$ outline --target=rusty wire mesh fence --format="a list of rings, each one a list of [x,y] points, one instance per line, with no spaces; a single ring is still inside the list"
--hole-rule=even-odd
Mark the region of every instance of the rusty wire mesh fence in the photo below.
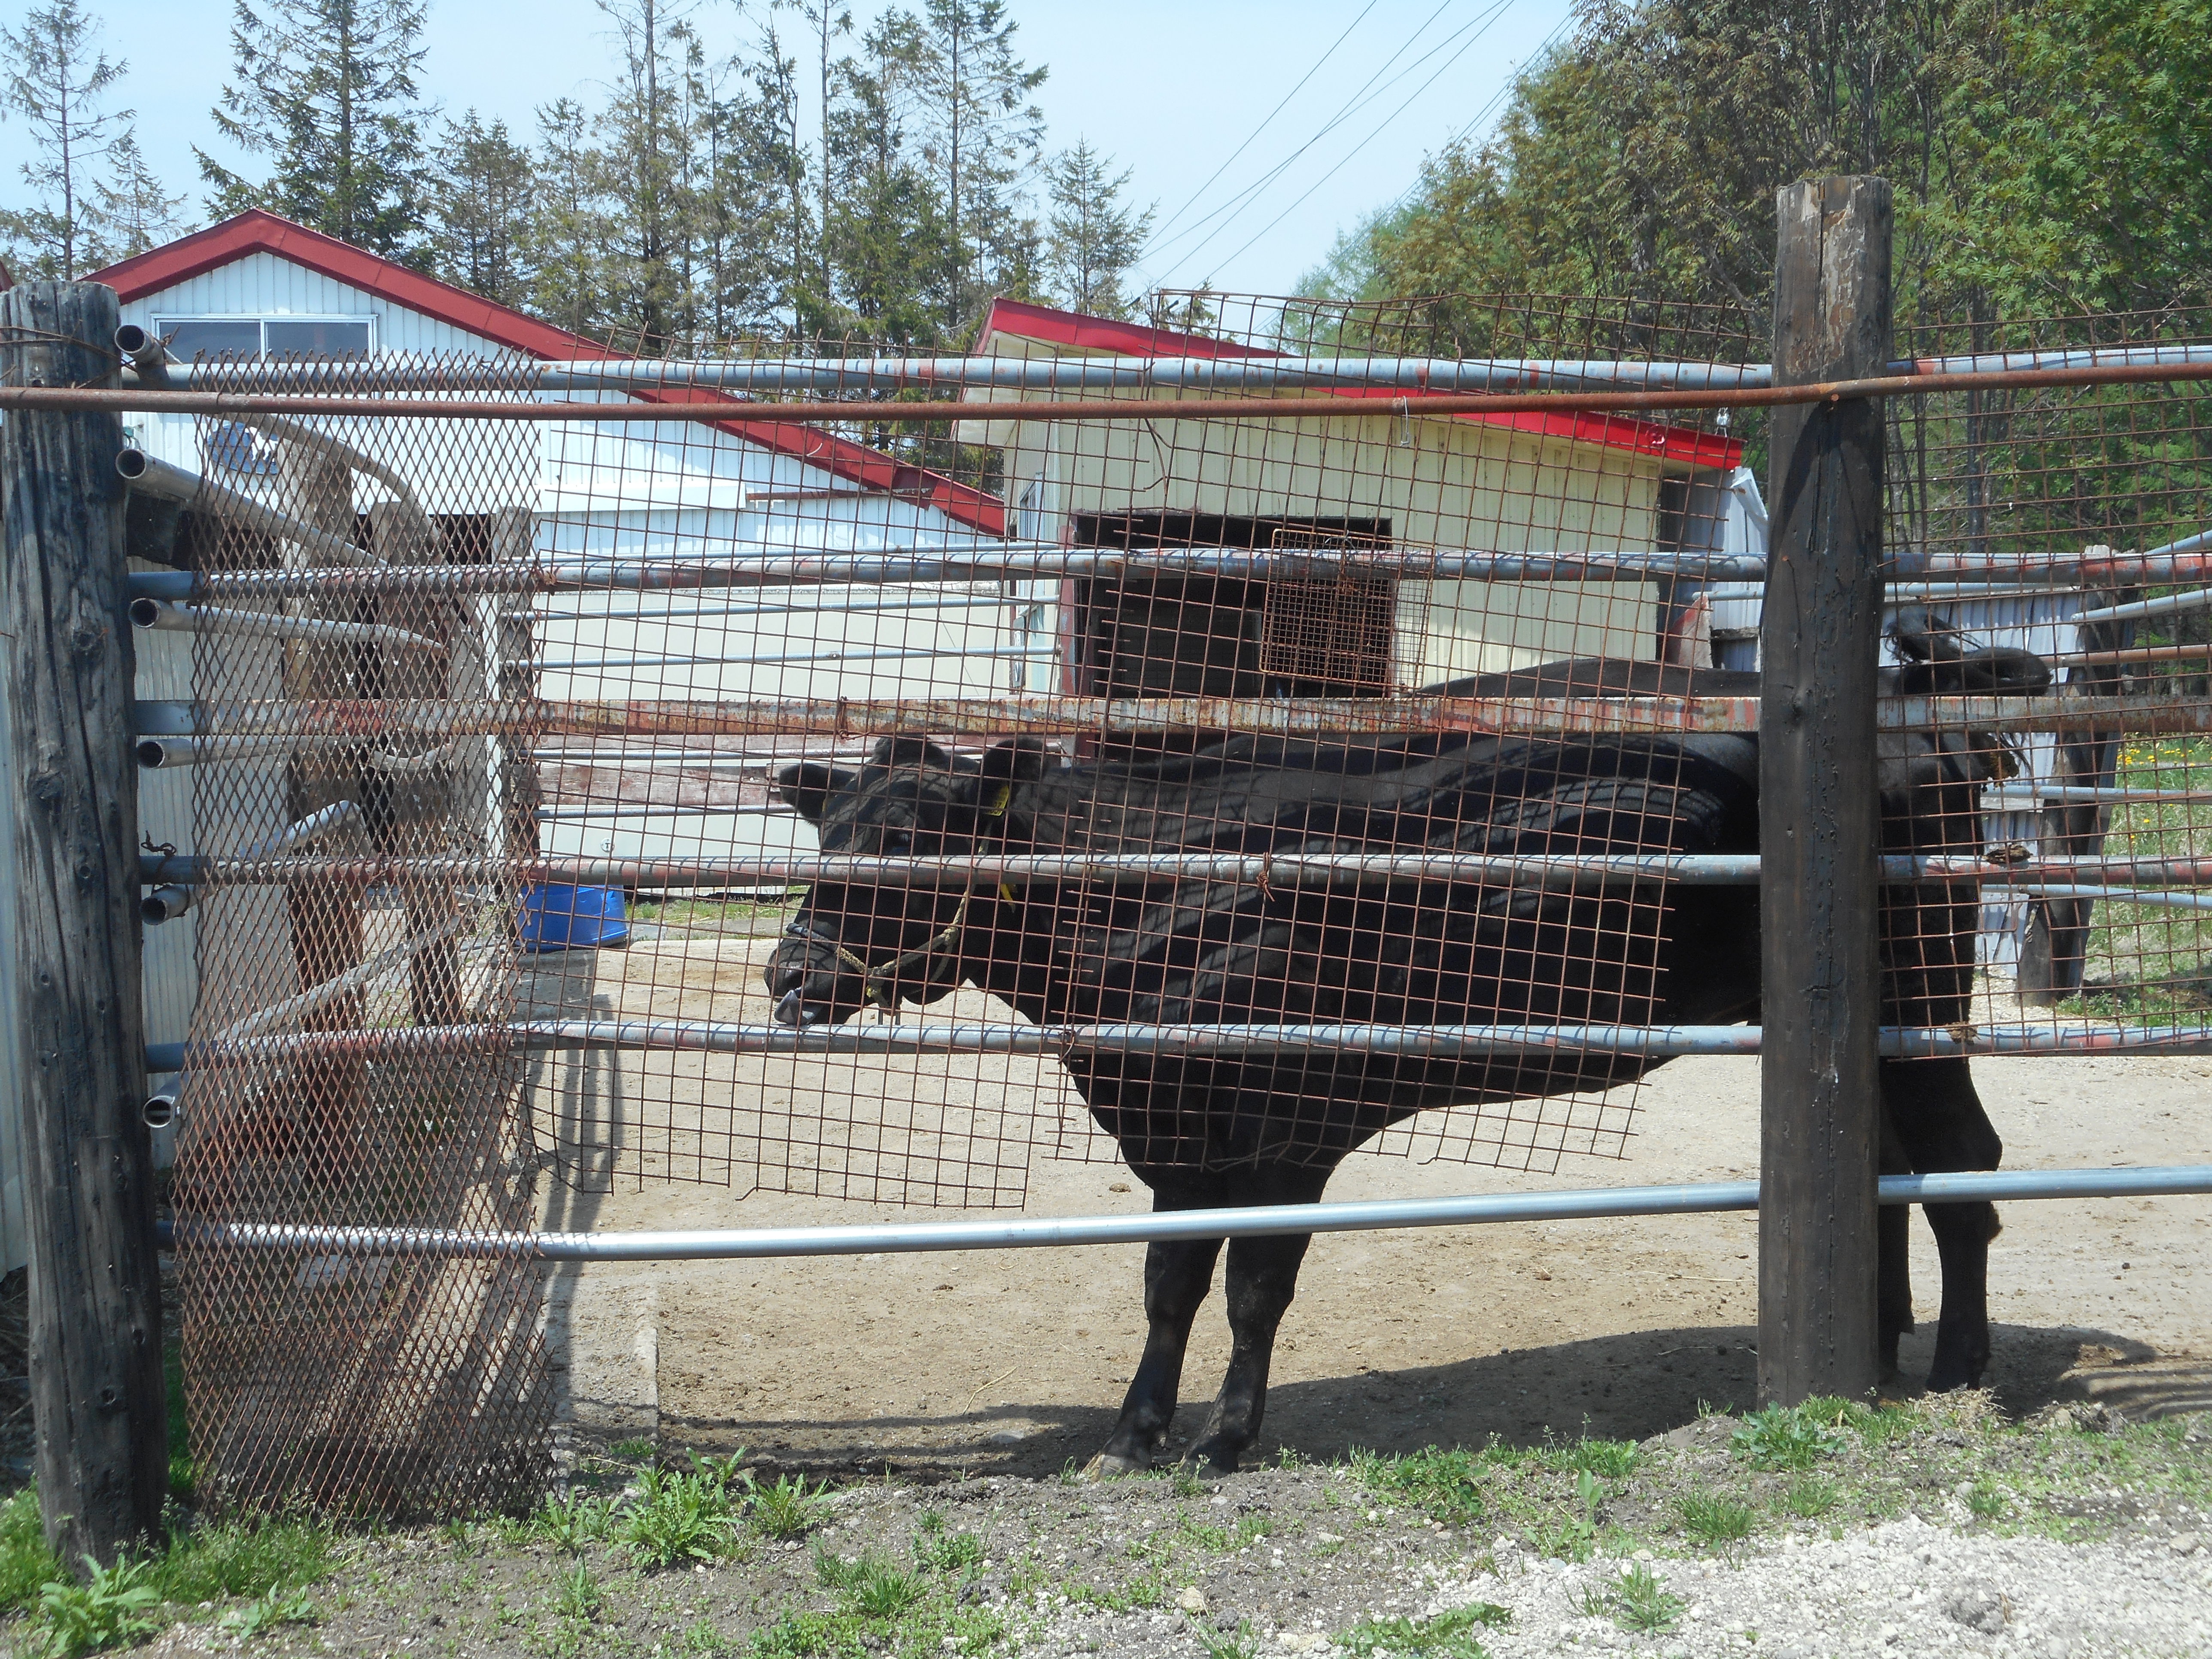
[[[294,1220],[526,1232],[557,1193],[668,1182],[924,1207],[1018,1208],[1034,1158],[1123,1158],[1156,1184],[1188,1170],[1330,1167],[1356,1151],[1528,1170],[1628,1152],[1643,1073],[1669,1056],[1756,1048],[1756,647],[1766,536],[1760,410],[1423,412],[1435,375],[1494,386],[1690,383],[1765,356],[1757,319],[1601,300],[1425,300],[1389,308],[1170,294],[1139,325],[1000,303],[970,364],[894,370],[848,347],[717,366],[461,361],[201,365],[234,391],[685,404],[684,421],[155,415],[140,426],[142,484],[181,508],[174,571],[141,577],[143,622],[196,635],[191,697],[145,739],[149,762],[193,766],[192,827],[166,903],[197,910],[200,988],[179,1097],[179,1226]],[[1884,847],[1895,866],[1883,923],[1892,1048],[1906,1053],[2172,1043],[2208,1035],[2197,841],[2212,783],[2204,744],[2203,396],[2193,384],[1934,393],[1892,400]],[[188,1243],[180,1252],[193,1456],[221,1497],[433,1513],[518,1500],[544,1480],[553,1408],[539,1266],[513,1254],[447,1259]],[[1912,356],[2212,340],[2203,319],[1925,325]],[[1261,418],[1177,405],[1247,389],[1311,406]],[[958,396],[959,418],[908,423],[899,402]],[[844,404],[796,425],[739,399]]]

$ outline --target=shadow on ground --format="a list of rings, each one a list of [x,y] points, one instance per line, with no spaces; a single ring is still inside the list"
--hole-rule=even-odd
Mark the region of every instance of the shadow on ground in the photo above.
[[[1280,1385],[1273,1390],[1257,1460],[1271,1461],[1285,1447],[1310,1460],[1339,1457],[1355,1447],[1401,1454],[1435,1445],[1533,1444],[1551,1434],[1640,1440],[1691,1422],[1705,1409],[1744,1410],[1756,1397],[1756,1358],[1751,1327],[1663,1329],[1509,1352],[1443,1365],[1378,1370]],[[958,1413],[878,1417],[853,1421],[661,1416],[663,1446],[743,1447],[775,1465],[829,1474],[892,1467],[903,1474],[1000,1474],[1044,1478],[1082,1464],[1104,1443],[1115,1415],[1109,1405],[1035,1402]],[[1986,1381],[2008,1413],[2023,1417],[2053,1401],[2094,1399],[2136,1417],[2212,1407],[2212,1363],[2184,1356],[2160,1356],[2146,1345],[2099,1330],[1999,1325],[1993,1332],[1996,1357]],[[1933,1357],[1932,1326],[1905,1340],[1897,1394],[1914,1394]],[[1174,1443],[1194,1432],[1205,1414],[1197,1378],[1187,1378]]]

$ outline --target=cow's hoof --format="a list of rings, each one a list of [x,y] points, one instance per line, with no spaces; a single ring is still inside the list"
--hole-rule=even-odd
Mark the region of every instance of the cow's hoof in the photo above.
[[[1235,1474],[1238,1468],[1238,1448],[1217,1443],[1203,1443],[1190,1449],[1182,1460],[1182,1467],[1186,1472],[1200,1479],[1215,1479]]]
[[[1962,1340],[1943,1341],[1940,1336],[1927,1385],[1930,1392],[1942,1393],[1978,1387],[1990,1358],[1987,1346]]]
[[[1097,1481],[1145,1473],[1149,1468],[1149,1460],[1101,1451],[1080,1470],[1081,1478],[1088,1481]]]

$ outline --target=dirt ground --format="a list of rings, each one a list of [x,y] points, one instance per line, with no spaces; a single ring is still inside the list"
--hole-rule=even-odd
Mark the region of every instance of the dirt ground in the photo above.
[[[781,1464],[1046,1475],[1088,1458],[1103,1441],[1141,1344],[1139,1247],[564,1269],[553,1287],[554,1327],[579,1425],[600,1437],[648,1433],[667,1446],[744,1447]],[[1639,1439],[1690,1421],[1700,1404],[1747,1406],[1755,1390],[1755,1222],[1736,1214],[1329,1236],[1316,1239],[1279,1343],[1261,1455],[1284,1445],[1308,1456],[1540,1438],[1547,1430]],[[1991,1255],[1995,1356],[1988,1382],[2014,1414],[2083,1392],[2147,1414],[2212,1406],[2212,1201],[2198,1198],[2012,1204]],[[2099,1058],[1982,1060],[1974,1073],[2014,1169],[2212,1162],[2212,1060]],[[1333,1200],[1741,1178],[1756,1167],[1758,1062],[1710,1058],[1674,1061],[1644,1084],[1626,1160],[1569,1157],[1542,1176],[1362,1153],[1346,1164],[1328,1194]],[[753,960],[766,941],[670,939],[544,965],[531,994],[540,1009],[632,1011],[737,1020],[766,1017]],[[553,1194],[544,1224],[564,1229],[702,1228],[951,1218],[961,1213],[618,1177],[611,1194]],[[641,1121],[755,1079],[697,1062],[624,1056],[596,1081],[549,1074],[547,1098],[624,1093]],[[1028,1174],[1029,1214],[1123,1213],[1146,1207],[1146,1193],[1116,1165],[1061,1161],[1039,1149]],[[1200,1316],[1177,1431],[1194,1429],[1227,1358],[1218,1298]],[[1932,1241],[1916,1220],[1913,1273],[1921,1333],[1905,1346],[1907,1376],[1925,1373],[1939,1288]],[[941,1097],[1018,1094],[1024,1078],[972,1063]],[[876,1087],[912,1087],[894,1071]]]

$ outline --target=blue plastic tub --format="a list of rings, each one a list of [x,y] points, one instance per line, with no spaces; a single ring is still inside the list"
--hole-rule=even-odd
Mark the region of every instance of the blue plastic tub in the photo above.
[[[525,951],[541,951],[612,947],[628,945],[630,936],[623,889],[548,884],[526,888],[522,899],[520,939]]]

